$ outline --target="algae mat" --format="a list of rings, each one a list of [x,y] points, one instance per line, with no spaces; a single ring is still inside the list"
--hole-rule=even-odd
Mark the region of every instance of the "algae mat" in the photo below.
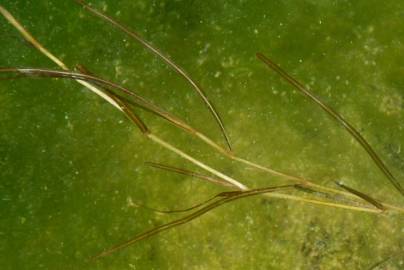
[[[286,200],[258,197],[241,200],[217,209],[183,226],[145,240],[105,258],[90,262],[88,258],[107,248],[151,227],[173,220],[180,215],[162,215],[135,205],[139,203],[162,209],[185,208],[226,189],[197,179],[150,168],[144,162],[154,161],[199,171],[195,166],[145,139],[127,119],[107,103],[73,81],[58,79],[0,80],[0,269],[403,269],[404,221],[402,214],[370,214]],[[400,1],[157,1],[106,1],[91,1],[94,7],[107,13],[127,25],[170,56],[201,84],[223,118],[234,150],[240,156],[285,172],[312,179],[319,184],[335,188],[334,181],[340,181],[383,201],[403,207],[403,199],[357,143],[333,120],[256,59],[255,52],[263,52],[305,84],[352,123],[368,141],[400,182],[404,184],[404,82],[402,61],[404,54],[404,4]],[[5,1],[1,3],[46,47],[70,66],[81,64],[96,74],[127,86],[190,123],[224,146],[223,139],[212,117],[186,82],[156,57],[110,25],[85,11],[73,1]],[[148,113],[136,110],[155,133],[201,160],[252,187],[264,187],[282,183],[282,179],[228,160],[197,140]],[[5,19],[0,18],[0,67],[57,67],[26,42]]]

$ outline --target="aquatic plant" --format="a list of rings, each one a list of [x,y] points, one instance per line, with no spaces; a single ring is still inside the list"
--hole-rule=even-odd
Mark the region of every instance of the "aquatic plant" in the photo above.
[[[165,230],[187,223],[223,204],[246,197],[258,195],[263,195],[269,199],[276,198],[299,201],[318,205],[377,214],[388,214],[396,212],[400,213],[404,211],[401,207],[386,203],[370,195],[339,182],[333,187],[320,184],[316,181],[282,172],[240,157],[231,150],[230,141],[220,116],[200,86],[179,66],[136,33],[113,19],[87,5],[81,1],[76,1],[89,11],[107,21],[133,38],[164,61],[190,83],[200,96],[218,124],[229,149],[223,147],[205,134],[181,119],[128,88],[96,75],[91,71],[82,66],[77,66],[76,71],[72,71],[58,58],[51,53],[38,41],[9,13],[4,8],[0,7],[1,12],[20,32],[28,42],[58,65],[62,70],[35,68],[1,68],[0,72],[12,78],[41,77],[50,78],[62,78],[75,80],[89,89],[107,101],[131,120],[145,137],[176,154],[212,175],[207,175],[163,164],[151,163],[154,167],[204,179],[219,185],[239,189],[231,191],[224,191],[202,202],[183,210],[162,210],[152,209],[152,211],[171,213],[176,212],[193,212],[173,221],[151,229],[123,243],[106,250],[95,257],[101,257]],[[218,170],[189,154],[158,136],[139,116],[135,111],[133,106],[144,109],[165,120],[200,140],[225,157],[244,165],[266,172],[284,179],[284,183],[275,186],[256,188],[249,188],[245,183]],[[301,83],[297,81],[262,53],[257,53],[257,57],[285,79],[293,86],[307,96],[328,113],[352,135],[366,151],[396,190],[403,194],[401,185],[362,135],[338,113],[314,95]]]

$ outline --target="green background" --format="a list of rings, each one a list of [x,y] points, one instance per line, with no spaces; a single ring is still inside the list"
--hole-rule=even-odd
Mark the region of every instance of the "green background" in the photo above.
[[[184,226],[156,236],[96,262],[88,262],[89,257],[144,230],[171,220],[178,216],[164,216],[131,205],[136,202],[163,209],[184,208],[225,189],[202,181],[149,168],[144,161],[156,161],[196,170],[192,165],[145,139],[127,119],[111,106],[73,81],[44,79],[0,80],[0,269],[368,269],[377,262],[387,259],[378,269],[404,269],[404,224],[403,215],[372,215],[275,199],[253,198],[238,201],[220,208]],[[191,1],[107,1],[91,1],[95,7],[106,12],[138,32],[188,71],[203,87],[223,118],[236,153],[241,156],[276,169],[313,179],[317,183],[334,187],[333,180],[343,180],[347,185],[397,205],[403,205],[403,200],[356,142],[336,123],[257,60],[254,54],[260,50],[311,88],[313,92],[350,120],[375,149],[402,184],[404,177],[404,67],[404,1],[266,1],[262,0],[238,1],[197,0]],[[157,58],[108,24],[86,12],[72,1],[20,1],[2,0],[2,4],[47,48],[71,67],[82,64],[98,75],[123,84],[184,119],[222,144],[223,140],[209,113],[187,83]],[[147,113],[139,112],[153,132],[209,164],[253,187],[281,184],[280,179],[227,160],[190,136]],[[0,66],[57,68],[54,64],[29,45],[4,18],[0,18]]]

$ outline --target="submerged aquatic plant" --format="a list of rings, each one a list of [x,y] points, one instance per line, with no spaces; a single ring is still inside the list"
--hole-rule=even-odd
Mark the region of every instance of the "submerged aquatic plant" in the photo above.
[[[404,208],[393,205],[341,183],[337,182],[335,187],[320,185],[316,181],[282,172],[239,156],[233,152],[222,118],[201,87],[188,74],[185,70],[135,32],[108,16],[93,8],[82,1],[76,0],[84,9],[97,16],[128,35],[162,60],[188,82],[199,95],[217,123],[224,138],[227,149],[216,142],[198,129],[190,125],[177,116],[148,100],[133,90],[116,83],[97,76],[83,66],[79,66],[74,70],[69,67],[47,49],[22,26],[4,7],[0,6],[0,12],[23,36],[33,46],[60,67],[60,70],[37,68],[0,68],[0,72],[6,79],[29,78],[62,78],[76,81],[98,95],[124,114],[139,130],[146,138],[187,160],[210,175],[168,165],[149,162],[153,167],[197,178],[232,190],[222,192],[188,208],[176,210],[164,210],[143,206],[153,211],[169,214],[174,213],[190,213],[171,222],[153,228],[137,235],[92,257],[95,258],[103,257],[159,233],[187,223],[224,204],[247,197],[260,195],[270,199],[276,198],[299,201],[326,207],[342,208],[353,211],[358,211],[381,215],[388,213],[394,213],[403,214]],[[285,184],[268,187],[251,188],[242,181],[226,174],[222,170],[216,169],[163,139],[157,134],[136,114],[134,106],[149,112],[169,122],[169,123],[195,137],[228,159],[283,178]],[[344,117],[318,98],[302,84],[287,73],[262,53],[257,53],[257,58],[282,77],[292,86],[313,101],[348,131],[351,135],[364,149],[397,191],[404,195],[403,188],[368,142],[363,137]]]

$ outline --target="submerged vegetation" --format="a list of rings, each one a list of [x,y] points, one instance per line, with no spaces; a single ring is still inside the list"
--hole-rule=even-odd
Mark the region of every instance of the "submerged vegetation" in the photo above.
[[[166,171],[198,179],[218,186],[224,190],[200,202],[182,209],[173,209],[168,205],[163,209],[157,209],[139,201],[132,203],[135,207],[146,209],[153,212],[172,215],[182,213],[181,217],[146,230],[97,254],[88,254],[91,258],[96,259],[107,256],[152,236],[188,223],[222,205],[241,199],[260,195],[266,202],[282,199],[288,202],[297,201],[302,203],[316,205],[325,209],[343,209],[354,213],[363,212],[376,215],[381,219],[388,218],[392,215],[404,215],[404,207],[388,202],[390,195],[384,197],[374,196],[334,179],[330,184],[300,176],[279,170],[240,156],[232,145],[231,139],[220,114],[210,99],[203,88],[180,66],[164,53],[143,38],[140,34],[82,1],[75,1],[86,10],[127,35],[161,60],[183,78],[199,96],[216,123],[224,139],[222,143],[217,142],[202,131],[191,125],[185,120],[144,97],[135,90],[97,75],[91,70],[79,63],[73,68],[68,67],[63,61],[52,53],[36,38],[10,13],[0,5],[0,13],[19,31],[26,41],[61,68],[55,69],[24,67],[0,67],[2,78],[7,80],[27,78],[58,78],[74,80],[105,100],[128,118],[149,141],[155,143],[192,164],[203,172],[198,172],[177,166],[152,162],[146,162],[149,166]],[[189,153],[186,148],[193,147],[188,145],[179,148],[169,141],[160,137],[138,113],[139,109],[150,113],[198,140],[217,153],[233,162],[234,167],[240,165],[283,179],[274,185],[249,188],[255,184],[251,178],[246,182],[230,175],[223,170],[215,167]],[[404,197],[404,191],[400,182],[393,174],[374,148],[347,119],[324,102],[303,84],[295,79],[261,52],[255,55],[265,66],[279,75],[296,90],[320,107],[338,124],[344,128],[363,149],[381,172],[390,183],[392,191]],[[383,264],[389,259],[382,259]]]

